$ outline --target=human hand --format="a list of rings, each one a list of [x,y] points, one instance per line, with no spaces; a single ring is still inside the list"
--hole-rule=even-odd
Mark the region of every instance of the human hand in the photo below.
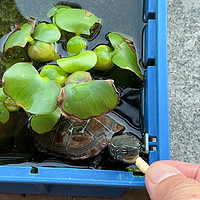
[[[145,176],[146,187],[151,199],[154,200],[193,200],[198,199],[200,200],[200,165],[187,163],[186,162],[172,161],[159,161],[154,163],[149,167],[149,168],[146,173]]]

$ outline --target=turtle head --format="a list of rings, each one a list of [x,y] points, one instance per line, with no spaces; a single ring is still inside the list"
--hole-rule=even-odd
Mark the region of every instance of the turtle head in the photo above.
[[[141,150],[141,143],[137,137],[130,133],[125,133],[121,135],[114,136],[109,143],[108,147],[110,153],[113,158],[119,161],[123,161],[123,162],[132,164],[134,163],[136,158],[138,157]]]

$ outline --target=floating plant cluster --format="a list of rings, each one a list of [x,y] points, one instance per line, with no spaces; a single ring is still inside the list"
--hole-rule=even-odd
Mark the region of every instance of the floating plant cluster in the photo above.
[[[98,45],[92,50],[87,50],[87,40],[91,40],[98,36],[99,26],[101,22],[100,18],[89,12],[80,8],[74,8],[67,5],[57,5],[47,12],[47,16],[51,18],[52,23],[42,22],[37,23],[35,18],[30,17],[27,23],[16,26],[14,31],[10,34],[4,44],[3,55],[6,59],[17,48],[23,48],[28,57],[28,62],[15,62],[4,72],[2,80],[2,88],[0,88],[0,122],[5,123],[9,120],[9,112],[17,111],[19,109],[23,109],[30,118],[31,129],[40,134],[49,134],[49,136],[41,138],[47,142],[50,138],[53,131],[61,126],[56,125],[63,117],[68,120],[64,125],[69,129],[70,126],[76,124],[79,132],[87,127],[86,134],[92,134],[88,131],[99,125],[99,129],[92,133],[97,134],[97,138],[105,136],[100,130],[110,128],[114,132],[122,127],[105,115],[117,106],[119,101],[119,93],[114,84],[114,80],[93,79],[88,70],[107,71],[116,67],[133,72],[140,80],[143,80],[143,76],[138,65],[136,51],[130,37],[123,34],[110,32],[106,36],[108,43]],[[69,158],[82,159],[96,155],[107,145],[112,135],[107,134],[103,141],[99,142],[100,147],[91,155],[90,153],[79,156],[68,154]],[[57,43],[62,43],[66,52],[66,57],[60,56],[56,50]],[[114,122],[115,126],[111,128],[109,124]],[[36,68],[39,62],[42,68]],[[49,64],[52,61],[57,64]],[[79,135],[76,137],[85,137]]]

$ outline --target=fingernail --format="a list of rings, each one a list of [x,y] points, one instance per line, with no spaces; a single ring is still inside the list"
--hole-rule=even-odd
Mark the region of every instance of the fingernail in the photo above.
[[[159,163],[156,163],[151,166],[150,167],[147,171],[146,175],[150,181],[154,184],[160,183],[162,181],[167,178],[171,176],[182,174],[183,173],[174,167],[167,164],[161,163],[163,164]]]

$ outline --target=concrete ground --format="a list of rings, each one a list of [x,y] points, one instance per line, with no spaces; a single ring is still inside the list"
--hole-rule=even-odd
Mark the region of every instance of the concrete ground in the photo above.
[[[200,163],[200,108],[199,104],[200,100],[200,22],[200,5],[199,1],[193,0],[168,0],[168,51],[169,73],[169,97],[170,103],[169,107],[170,115],[171,149],[171,159],[185,161],[195,163]],[[8,195],[0,194],[0,200],[29,200],[36,199],[41,200],[45,199],[52,200],[54,199],[59,200],[82,200],[86,199],[91,200],[97,200],[97,198],[56,197],[52,197],[29,195],[25,196],[19,195]],[[135,191],[129,191],[124,194],[121,200],[149,199],[147,194],[145,191],[137,190]]]
[[[200,22],[200,2],[195,0],[168,0],[168,51],[169,73],[169,81],[170,121],[171,143],[171,158],[177,160],[185,161],[195,163],[200,163]]]

